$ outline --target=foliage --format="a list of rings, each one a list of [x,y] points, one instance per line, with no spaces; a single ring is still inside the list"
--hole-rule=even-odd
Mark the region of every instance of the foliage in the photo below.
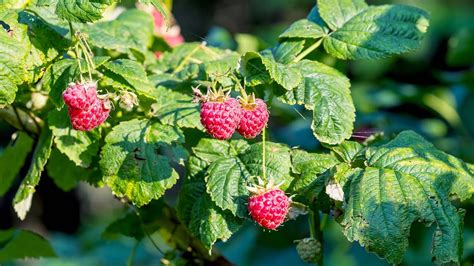
[[[393,264],[401,263],[408,248],[410,231],[416,222],[434,227],[431,256],[436,264],[461,263],[463,248],[463,220],[466,212],[453,201],[468,201],[474,191],[474,166],[442,151],[414,131],[402,131],[397,135],[375,136],[361,143],[349,140],[354,134],[358,96],[352,93],[350,80],[342,71],[322,60],[314,60],[321,55],[343,60],[371,60],[391,57],[417,49],[428,30],[429,15],[420,8],[402,5],[370,6],[362,0],[319,0],[306,18],[296,21],[279,35],[278,44],[265,50],[240,53],[199,43],[184,43],[155,57],[157,42],[164,41],[155,35],[153,17],[143,10],[129,8],[112,21],[100,21],[105,10],[116,5],[116,1],[104,0],[88,1],[59,0],[55,1],[29,1],[22,4],[6,1],[0,9],[0,107],[21,108],[30,118],[23,121],[17,113],[11,124],[18,129],[8,147],[0,155],[0,196],[9,190],[24,164],[28,170],[15,194],[12,207],[22,221],[30,210],[35,190],[45,168],[57,186],[66,191],[75,188],[80,180],[96,186],[105,185],[133,211],[110,225],[103,235],[107,237],[121,234],[141,241],[154,233],[177,235],[164,243],[189,260],[189,253],[203,263],[223,259],[214,247],[216,242],[229,240],[249,220],[246,204],[249,194],[247,187],[265,176],[279,184],[304,210],[299,215],[308,215],[312,221],[321,214],[340,212],[335,218],[347,239],[357,243]],[[193,102],[193,88],[223,88],[236,95],[245,90],[266,99],[273,119],[278,120],[280,108],[297,108],[312,115],[310,127],[315,139],[325,148],[324,152],[315,152],[273,141],[235,139],[224,141],[207,138],[199,120],[199,104]],[[82,80],[88,75],[114,102],[114,109],[105,124],[89,133],[71,129],[61,95],[70,82]],[[43,238],[26,231],[0,231],[0,261],[29,257],[54,256],[53,250]],[[472,29],[464,29],[455,35],[448,54],[448,62],[456,66],[473,64],[466,54],[472,54],[472,48],[465,44],[473,38]],[[169,23],[171,15],[166,3],[158,0],[140,2],[154,5]],[[48,102],[36,109],[27,104],[38,93],[46,97]],[[164,194],[176,187],[179,194],[176,206],[164,200]],[[437,96],[425,94],[424,103],[434,109],[439,102]],[[138,101],[127,108],[122,108],[124,95],[135,95]],[[452,112],[439,110],[455,126],[459,119]],[[41,132],[31,132],[25,124],[35,124]]]

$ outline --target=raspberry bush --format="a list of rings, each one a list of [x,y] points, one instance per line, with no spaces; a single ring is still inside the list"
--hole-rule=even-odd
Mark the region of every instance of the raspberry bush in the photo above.
[[[471,198],[474,188],[474,166],[442,151],[414,131],[408,130],[393,134],[369,134],[359,141],[360,133],[354,130],[356,111],[351,93],[351,82],[340,66],[343,60],[376,60],[401,54],[418,49],[429,26],[429,14],[422,9],[405,5],[369,5],[363,0],[319,0],[306,17],[296,21],[280,34],[276,45],[260,51],[237,52],[200,43],[185,43],[165,1],[158,0],[142,1],[134,8],[127,9],[111,20],[101,20],[106,10],[112,11],[117,1],[34,0],[30,1],[3,1],[0,5],[0,117],[14,128],[11,143],[0,155],[0,196],[15,188],[12,207],[22,221],[32,212],[36,188],[47,172],[57,186],[66,191],[73,189],[82,181],[97,187],[107,187],[128,211],[123,217],[108,226],[103,235],[121,234],[142,241],[150,241],[159,249],[166,246],[162,262],[180,264],[230,264],[214,245],[235,236],[246,221],[268,234],[269,229],[283,234],[289,221],[308,216],[309,223],[306,238],[298,243],[298,252],[304,260],[322,265],[324,258],[324,220],[334,218],[345,237],[392,264],[401,263],[410,243],[410,231],[416,222],[433,228],[431,252],[425,252],[437,264],[461,263],[463,248],[463,220],[467,214],[458,204]],[[53,257],[55,253],[48,241],[29,230],[0,231],[0,261],[30,257]],[[301,116],[310,114],[308,127],[321,147],[317,152],[279,142],[274,136],[274,124],[291,123],[279,117],[288,109]],[[177,203],[166,196],[177,192]],[[26,250],[19,248],[29,242],[34,248]],[[27,172],[19,171],[27,163]]]

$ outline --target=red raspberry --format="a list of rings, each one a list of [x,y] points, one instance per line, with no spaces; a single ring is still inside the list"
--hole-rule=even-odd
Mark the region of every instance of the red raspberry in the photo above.
[[[289,208],[290,201],[283,191],[277,188],[268,190],[264,190],[262,192],[250,197],[248,207],[249,212],[252,217],[258,224],[267,229],[274,230],[281,225],[284,221],[288,212]]]
[[[77,130],[85,131],[89,131],[97,127],[107,119],[110,111],[110,103],[107,98],[103,99],[99,98],[95,84],[91,83],[82,84],[80,83],[73,83],[63,92],[63,98],[68,109],[68,113],[71,121],[72,127]]]
[[[99,126],[108,118],[110,110],[110,104],[108,99],[102,100],[98,98],[86,109],[72,108],[68,108],[68,113],[71,120],[72,127],[76,130],[89,131]]]
[[[239,124],[237,130],[244,138],[248,139],[252,139],[259,135],[267,123],[269,118],[269,114],[265,102],[261,99],[256,99],[252,95],[253,99],[249,100],[249,102],[244,101],[242,105],[242,116]]]
[[[214,101],[212,100],[202,103],[200,115],[202,124],[210,135],[217,139],[221,139],[222,140],[231,138],[240,120],[241,112],[241,108],[239,103],[236,99],[224,97],[224,100],[218,101]]]
[[[71,107],[75,108],[86,109],[97,99],[97,92],[96,85],[92,83],[80,84],[82,83],[71,83],[68,88],[64,91],[62,96],[67,107]]]

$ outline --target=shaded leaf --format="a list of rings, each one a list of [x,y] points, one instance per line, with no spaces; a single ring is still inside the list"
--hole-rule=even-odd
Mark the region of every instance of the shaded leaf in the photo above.
[[[8,146],[0,154],[0,175],[2,180],[0,183],[0,196],[3,196],[7,192],[15,178],[17,176],[33,146],[33,141],[27,134],[22,132],[19,132],[14,135],[12,140]]]
[[[57,149],[68,157],[75,165],[86,168],[90,166],[94,158],[98,153],[99,147],[98,136],[92,133],[72,129],[67,112],[66,108],[64,108],[60,111],[55,110],[49,113],[48,118],[48,124],[54,136],[54,142]]]
[[[35,188],[38,184],[40,180],[41,174],[51,153],[53,138],[52,131],[47,127],[43,127],[38,141],[35,148],[33,155],[31,164],[28,172],[26,176],[23,180],[15,196],[13,201],[13,205],[18,217],[22,220],[25,218],[30,208],[33,195],[35,191]]]
[[[234,216],[228,211],[224,211],[217,207],[206,192],[206,184],[204,180],[204,170],[207,164],[205,162],[194,157],[191,157],[188,167],[190,171],[190,175],[186,177],[179,195],[177,208],[179,217],[189,228],[192,234],[202,241],[202,242],[209,251],[217,240],[225,241],[234,233],[238,230],[242,222],[242,220]]]
[[[57,257],[50,243],[45,239],[41,236],[33,232],[25,230],[7,230],[5,231],[0,231],[0,246],[3,246],[0,250],[0,262],[11,261],[21,259],[31,258],[50,257]]]
[[[436,228],[433,237],[432,253],[435,263],[440,264],[453,262],[458,264],[462,251],[462,232],[464,211],[456,209],[449,201],[449,195],[454,194],[463,199],[470,197],[473,191],[473,176],[466,164],[459,160],[438,150],[432,145],[414,132],[409,131],[401,133],[393,140],[382,146],[369,148],[366,153],[367,161],[367,168],[347,171],[345,190],[345,199],[347,203],[341,223],[344,228],[343,232],[350,241],[358,241],[369,250],[385,258],[391,263],[400,263],[408,246],[408,238],[411,226],[417,220],[429,226],[435,224]]]
[[[191,128],[204,129],[200,121],[199,106],[198,104],[192,102],[192,97],[186,94],[174,91],[161,86],[160,86],[155,89],[154,95],[157,102],[152,105],[153,111],[153,115],[158,118],[159,118],[162,123],[178,127]]]
[[[104,179],[106,184],[111,188],[113,193],[119,197],[128,197],[132,203],[139,207],[148,203],[153,199],[157,199],[161,197],[167,189],[171,188],[176,182],[178,178],[178,174],[169,164],[169,158],[160,154],[160,147],[169,147],[174,144],[183,143],[184,139],[182,132],[175,128],[169,126],[138,119],[123,122],[113,128],[105,139],[106,145],[102,148],[100,164],[104,173]]]
[[[425,11],[414,7],[401,5],[384,5],[382,6],[373,6],[367,8],[342,25],[341,27],[324,39],[324,47],[329,54],[341,59],[375,59],[403,53],[419,47],[421,41],[429,26],[428,15]]]
[[[327,154],[322,154],[310,153],[300,150],[292,150],[292,156],[293,172],[297,175],[291,184],[291,190],[299,194],[303,194],[313,196],[318,194],[325,188],[327,177],[322,175],[324,173],[332,167],[336,165],[338,161],[333,155]]]
[[[48,176],[52,178],[55,184],[64,191],[69,191],[76,187],[79,181],[84,180],[88,180],[91,170],[79,167],[67,157],[58,151],[59,150],[54,149],[51,154],[46,167],[48,174]]]

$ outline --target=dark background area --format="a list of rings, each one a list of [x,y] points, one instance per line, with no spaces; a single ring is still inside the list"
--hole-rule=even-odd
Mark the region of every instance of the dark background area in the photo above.
[[[404,3],[420,7],[430,12],[432,17],[428,35],[421,49],[408,54],[392,58],[374,61],[342,62],[323,54],[314,56],[346,73],[351,80],[353,96],[357,110],[356,132],[353,137],[358,139],[375,132],[389,135],[403,130],[412,129],[423,135],[441,149],[474,164],[474,37],[463,39],[461,32],[474,30],[474,1],[418,0],[402,1],[367,1],[372,4],[395,3]],[[47,236],[63,259],[41,260],[34,263],[40,265],[121,265],[126,261],[134,242],[126,238],[113,241],[101,238],[101,233],[107,224],[123,214],[124,209],[108,190],[94,188],[84,183],[70,192],[64,192],[55,186],[45,171],[35,194],[31,211],[26,220],[20,223],[11,207],[11,202],[22,178],[27,173],[27,163],[12,187],[0,201],[0,230],[17,226],[34,230]],[[173,12],[186,41],[204,41],[217,46],[238,49],[237,34],[250,34],[257,42],[260,49],[276,44],[278,35],[293,21],[305,17],[315,1],[303,0],[222,0],[175,0]],[[305,218],[288,223],[280,232],[274,233],[263,232],[250,223],[227,243],[218,245],[221,251],[232,261],[240,265],[292,265],[305,264],[297,257],[292,240],[307,236]],[[305,119],[289,107],[274,104],[270,139],[312,150],[317,150],[321,147],[313,137],[309,127],[310,119]],[[356,243],[350,243],[345,239],[337,225],[330,219],[325,237],[326,245],[325,257],[326,265],[387,265],[374,255],[368,253]],[[417,224],[412,230],[411,245],[404,261],[405,265],[430,265],[429,253],[432,230]],[[473,200],[458,205],[466,210],[464,263],[470,266],[474,260],[474,237]],[[150,243],[141,243],[137,253],[137,265],[151,265],[158,262],[159,256]],[[14,129],[0,119],[0,152],[9,142]],[[463,56],[472,58],[466,62],[452,59],[460,42],[470,42],[471,52]],[[166,196],[171,203],[176,196],[173,192]]]

